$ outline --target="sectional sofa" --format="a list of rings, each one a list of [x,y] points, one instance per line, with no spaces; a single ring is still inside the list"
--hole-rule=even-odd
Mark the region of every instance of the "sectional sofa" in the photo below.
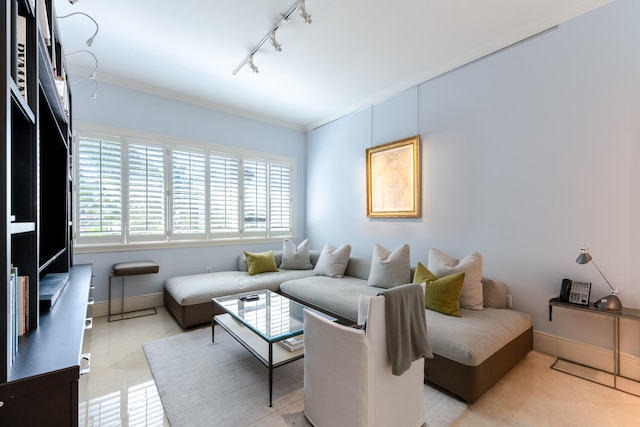
[[[444,389],[468,402],[474,402],[525,356],[533,348],[533,327],[530,315],[506,308],[506,285],[501,282],[482,277],[482,288],[484,306],[482,310],[460,309],[461,317],[454,317],[426,309],[428,335],[435,358],[425,360],[425,380]],[[342,278],[315,275],[313,269],[295,270],[279,269],[273,272],[249,275],[246,258],[243,254],[238,257],[238,271],[232,271],[184,276],[167,279],[164,286],[164,297],[166,306],[184,329],[210,321],[213,311],[211,299],[218,296],[263,289],[279,292],[294,300],[332,315],[344,323],[355,323],[358,318],[358,299],[360,294],[375,296],[384,288],[367,285],[371,268],[371,259],[350,257]],[[313,267],[318,263],[320,251],[310,251],[310,260]],[[279,266],[282,260],[282,252],[275,251],[275,262]]]

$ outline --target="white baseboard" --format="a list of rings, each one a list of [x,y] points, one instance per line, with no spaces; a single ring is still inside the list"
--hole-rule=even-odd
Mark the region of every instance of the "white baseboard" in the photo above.
[[[126,312],[147,309],[155,307],[164,306],[163,292],[141,296],[124,298],[124,311]],[[100,317],[107,316],[108,312],[108,301],[102,302],[95,302],[92,308],[92,317]],[[112,299],[111,308],[112,314],[119,314],[121,311],[121,299]]]
[[[534,331],[534,350],[544,353],[605,371],[609,372],[613,372],[614,362],[613,350],[609,348],[605,348],[587,344],[538,331]],[[620,353],[620,374],[625,377],[640,381],[640,357],[626,353]]]
[[[595,346],[534,330],[534,350],[557,357],[609,372],[613,372],[614,361],[612,349]],[[158,293],[141,296],[125,298],[124,307],[125,312],[164,306],[164,300],[163,293]],[[626,353],[620,353],[620,372],[622,376],[640,381],[640,357]],[[108,310],[108,301],[93,304],[92,317],[98,317],[107,316]],[[112,314],[120,314],[121,306],[121,299],[113,299],[112,304]]]

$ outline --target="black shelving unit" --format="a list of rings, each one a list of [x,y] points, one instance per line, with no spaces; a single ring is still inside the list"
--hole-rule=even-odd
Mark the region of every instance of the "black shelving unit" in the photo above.
[[[0,227],[5,237],[4,244],[0,246],[1,268],[4,272],[0,294],[0,426],[78,425],[78,384],[83,362],[83,341],[88,324],[87,317],[92,269],[90,265],[71,266],[69,153],[72,142],[71,92],[65,83],[60,90],[56,84],[67,79],[63,48],[59,41],[53,0],[45,0],[46,12],[36,7],[37,0],[7,0],[0,13],[5,29],[0,46],[0,68],[5,78],[0,116],[4,123],[0,161],[6,166],[0,186]],[[18,276],[26,276],[28,282],[27,305],[28,320],[17,329],[16,323],[27,316],[18,316],[15,287],[12,283],[12,272],[16,267]],[[66,278],[53,307],[40,302],[40,281],[53,275]],[[38,24],[47,23],[51,36],[50,43],[45,42]]]

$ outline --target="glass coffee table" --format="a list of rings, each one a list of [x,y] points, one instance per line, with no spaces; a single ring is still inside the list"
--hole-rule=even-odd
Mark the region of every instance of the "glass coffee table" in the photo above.
[[[303,336],[303,309],[307,308],[333,321],[336,319],[305,306],[277,293],[267,290],[256,291],[215,298],[212,299],[212,303],[223,310],[224,314],[212,316],[212,342],[215,342],[215,324],[218,324],[268,368],[269,374],[269,406],[272,407],[273,369],[304,357],[304,350],[300,345],[300,339],[293,338]],[[288,349],[284,344],[291,344]]]

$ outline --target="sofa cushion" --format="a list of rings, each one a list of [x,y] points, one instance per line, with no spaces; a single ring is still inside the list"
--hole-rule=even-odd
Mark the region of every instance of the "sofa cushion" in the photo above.
[[[344,275],[366,280],[364,281],[368,280],[369,275],[371,268],[371,258],[350,257]],[[312,260],[313,263],[313,257]]]
[[[377,287],[388,288],[406,284],[411,281],[410,251],[409,245],[405,244],[391,251],[380,245],[374,245],[370,271],[368,279],[368,285]]]
[[[255,253],[244,251],[247,261],[248,265],[248,269],[249,275],[253,275],[268,272],[277,272],[278,270],[275,260],[274,255],[272,250],[260,253]]]
[[[460,297],[460,307],[472,310],[483,310],[483,304],[482,265],[482,255],[476,252],[465,256],[461,261],[435,248],[433,248],[429,251],[428,260],[428,269],[437,276],[442,277],[453,274],[462,272],[466,273]]]
[[[280,287],[282,293],[303,303],[317,308],[321,310],[336,314],[355,323],[358,321],[358,301],[361,294],[375,296],[384,289],[368,286],[366,280],[345,275],[341,280],[324,276],[315,276],[283,282]]]
[[[283,240],[282,261],[279,268],[290,270],[298,270],[313,269],[310,259],[309,244],[308,239],[304,239],[297,247],[294,242],[286,238]]]
[[[347,244],[340,247],[341,248],[336,248],[327,243],[324,247],[314,269],[314,274],[318,276],[326,276],[336,278],[342,278],[348,265],[351,250],[351,246]]]
[[[165,280],[164,288],[180,306],[187,306],[205,303],[211,304],[211,298],[246,292],[267,289],[274,291],[278,291],[282,282],[312,276],[312,270],[281,270],[277,273],[261,274],[250,276],[247,272],[235,271],[225,271],[173,277]]]
[[[468,366],[478,366],[496,352],[532,326],[532,320],[528,314],[508,309],[486,308],[482,311],[461,309],[462,317],[452,317],[430,310],[426,310],[428,336],[433,352],[439,355]]]
[[[507,298],[507,292],[506,285],[503,283],[492,279],[486,278],[482,278],[483,290],[483,303],[484,307],[499,308],[506,308]]]

